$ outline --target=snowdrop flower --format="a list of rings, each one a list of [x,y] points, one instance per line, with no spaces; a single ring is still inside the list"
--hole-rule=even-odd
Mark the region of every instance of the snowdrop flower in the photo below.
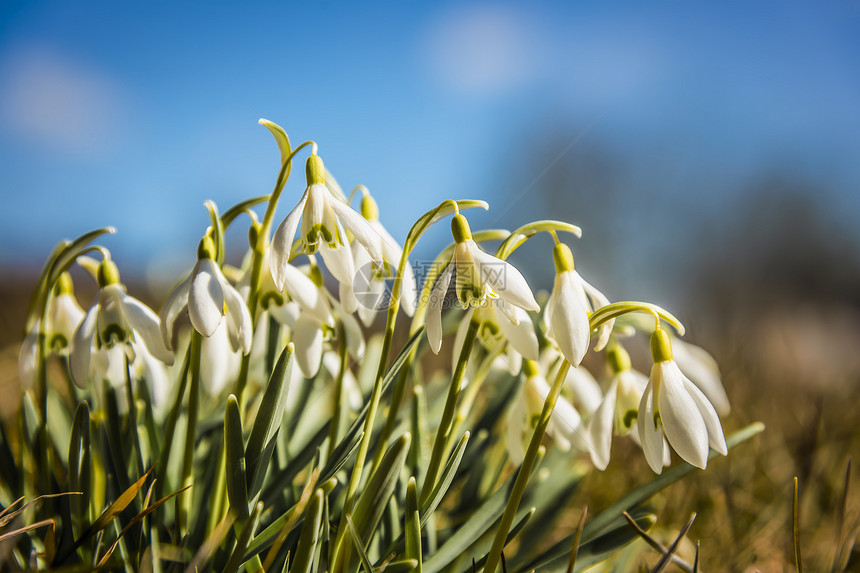
[[[187,311],[191,323],[195,330],[207,338],[212,337],[222,322],[226,321],[229,340],[234,351],[241,349],[247,355],[251,347],[253,329],[250,314],[245,301],[236,289],[228,282],[214,258],[214,246],[208,233],[200,242],[198,249],[198,260],[189,277],[169,294],[161,312],[161,330],[164,343],[169,347],[172,343],[174,324],[183,311]]]
[[[639,405],[648,383],[647,377],[639,372],[632,369],[629,356],[620,345],[615,344],[607,352],[607,357],[613,372],[613,376],[608,390],[601,403],[589,423],[589,433],[593,447],[590,451],[592,461],[597,469],[604,470],[609,465],[611,444],[613,434],[622,435],[632,434],[638,442],[638,427],[636,423],[639,413]]]
[[[47,303],[44,326],[38,322],[25,338],[19,351],[18,363],[19,367],[19,376],[23,387],[28,388],[33,387],[39,333],[44,334],[48,350],[59,354],[68,355],[70,342],[77,327],[83,319],[85,314],[83,310],[79,305],[74,295],[72,279],[68,273],[62,273],[53,289],[52,294]]]
[[[509,454],[513,463],[517,464],[522,463],[524,434],[532,431],[541,413],[546,399],[550,391],[550,386],[545,377],[541,374],[535,361],[525,360],[522,367],[526,378],[523,400],[515,400],[507,428],[507,441]],[[559,396],[547,427],[547,432],[555,441],[562,451],[569,451],[572,447],[583,452],[591,448],[584,438],[585,430],[579,413],[570,402],[563,397]]]
[[[673,341],[673,351],[674,359],[683,373],[705,394],[719,415],[724,416],[730,412],[730,404],[721,380],[719,368],[713,357],[701,347],[686,342],[676,337]]]
[[[481,250],[472,238],[467,220],[461,214],[456,214],[452,221],[452,234],[456,244],[452,258],[440,275],[431,293],[427,313],[427,335],[430,346],[434,353],[438,354],[442,339],[441,312],[449,284],[454,275],[456,296],[464,310],[470,307],[486,307],[489,299],[499,299],[502,303],[495,306],[514,325],[521,323],[515,307],[525,311],[540,311],[539,307],[530,288],[521,273],[514,267],[505,261],[488,254]]]
[[[377,202],[364,190],[361,206],[361,214],[380,238],[382,257],[386,267],[381,270],[374,265],[367,250],[359,242],[353,242],[352,252],[356,271],[356,287],[364,290],[366,294],[360,304],[357,313],[364,324],[368,326],[372,323],[378,311],[383,309],[387,303],[385,278],[391,276],[393,270],[398,268],[402,255],[402,249],[379,221]],[[417,289],[415,276],[411,264],[406,261],[401,287],[400,306],[409,317],[413,316],[417,305]]]
[[[719,418],[714,408],[702,392],[681,371],[673,359],[672,348],[668,333],[658,326],[651,338],[651,346],[654,363],[648,383],[639,405],[638,428],[643,450],[649,465],[657,474],[661,473],[664,463],[663,434],[671,446],[684,460],[697,467],[704,469],[707,463],[709,447],[724,455],[728,453]]]
[[[341,300],[348,312],[353,312],[358,306],[352,288],[355,272],[354,262],[347,240],[346,230],[350,231],[355,238],[367,251],[372,261],[378,266],[382,265],[383,256],[380,236],[361,215],[333,196],[325,184],[325,168],[319,156],[311,154],[306,163],[307,187],[301,199],[275,231],[269,253],[269,264],[275,284],[282,291],[286,280],[287,267],[293,240],[301,220],[300,240],[305,253],[312,254],[319,251],[329,270],[341,285]]]
[[[157,359],[168,365],[173,364],[173,354],[161,336],[158,317],[149,307],[127,294],[119,281],[119,273],[115,264],[106,257],[99,266],[97,276],[100,289],[96,303],[91,308],[74,333],[71,344],[70,367],[72,378],[79,387],[85,388],[91,372],[91,357],[99,351],[123,348],[130,364],[134,362],[136,345],[140,344]],[[117,362],[114,352],[111,367]]]
[[[565,358],[575,367],[579,365],[588,349],[590,338],[589,316],[595,310],[610,303],[607,298],[583,279],[574,269],[574,262],[572,254],[568,246],[562,243],[557,243],[554,248],[553,255],[556,271],[553,290],[547,303],[544,315],[544,321],[548,335],[558,346]],[[602,349],[608,340],[614,321],[609,321],[601,327],[596,349]]]

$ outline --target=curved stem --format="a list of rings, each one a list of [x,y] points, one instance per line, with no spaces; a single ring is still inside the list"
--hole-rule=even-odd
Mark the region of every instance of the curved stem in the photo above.
[[[181,478],[181,487],[187,487],[193,483],[193,465],[194,449],[199,409],[201,345],[202,335],[195,330],[192,334],[190,353],[190,379],[185,442]],[[188,515],[191,504],[193,488],[189,488],[177,497],[177,507],[176,518],[181,538],[186,533],[188,525]]]
[[[520,502],[523,496],[543,438],[567,374],[572,364],[565,359],[560,369],[545,401],[538,423],[530,440],[526,454],[518,472],[517,477],[500,523],[486,562],[484,573],[494,573],[500,560],[507,536],[516,514]]]

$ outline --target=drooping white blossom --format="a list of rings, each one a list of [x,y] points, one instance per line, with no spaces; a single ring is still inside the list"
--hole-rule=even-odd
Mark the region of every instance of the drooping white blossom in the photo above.
[[[650,467],[657,473],[661,473],[664,464],[663,435],[682,459],[697,467],[704,469],[707,464],[709,447],[724,455],[727,449],[719,418],[713,406],[699,388],[686,377],[672,358],[672,349],[668,334],[658,327],[652,336],[651,344],[654,363],[648,383],[639,405],[638,428],[643,450]]]
[[[133,363],[135,355],[133,342],[143,345],[150,354],[167,365],[173,365],[173,354],[162,338],[158,316],[147,306],[127,294],[124,288],[119,282],[119,274],[115,264],[109,259],[105,259],[99,267],[98,278],[100,289],[97,299],[77,328],[72,339],[70,358],[70,367],[72,378],[79,387],[85,388],[91,372],[91,359],[95,353],[119,346],[125,350],[129,363]]]
[[[589,347],[591,332],[589,324],[589,317],[592,312],[610,303],[607,298],[583,279],[574,269],[573,256],[568,246],[562,243],[557,243],[553,253],[556,269],[553,289],[544,311],[544,321],[548,335],[558,346],[564,356],[574,367],[580,364]],[[597,346],[598,350],[605,346],[612,328],[613,320],[600,327]]]
[[[478,246],[472,238],[468,223],[462,215],[456,214],[452,221],[452,233],[456,243],[453,256],[438,278],[430,296],[427,313],[427,335],[430,346],[434,353],[438,353],[441,347],[442,336],[441,313],[448,288],[453,277],[457,297],[463,309],[486,306],[489,301],[501,300],[504,304],[495,306],[495,310],[504,314],[513,325],[519,324],[519,319],[514,308],[536,312],[540,309],[528,284],[520,272],[509,263],[486,253]]]
[[[382,265],[383,258],[381,237],[362,216],[332,194],[325,184],[325,169],[319,156],[311,154],[306,163],[307,187],[301,199],[275,231],[269,253],[269,264],[275,284],[280,290],[284,288],[293,240],[301,222],[300,239],[304,253],[309,254],[319,252],[329,270],[341,286],[341,302],[348,312],[354,312],[358,304],[352,289],[355,275],[355,265],[346,234],[347,229],[365,249],[373,262],[378,266]]]
[[[219,265],[213,259],[213,249],[208,235],[202,240],[198,253],[198,261],[189,276],[169,294],[161,310],[161,330],[164,342],[168,346],[172,344],[174,326],[181,314],[186,311],[194,329],[206,338],[212,337],[222,322],[226,322],[226,331],[233,351],[241,349],[244,354],[250,352],[253,332],[252,321],[245,300],[224,276]]]

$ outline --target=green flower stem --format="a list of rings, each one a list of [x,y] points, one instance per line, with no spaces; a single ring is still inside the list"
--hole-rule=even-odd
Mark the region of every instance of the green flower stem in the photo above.
[[[263,263],[268,249],[269,233],[280,196],[290,175],[292,160],[298,151],[310,145],[315,148],[316,144],[311,141],[307,141],[295,148],[284,160],[273,190],[269,199],[253,250],[251,273],[248,298],[248,305],[253,328],[256,328],[257,317],[256,313],[259,301],[259,294]],[[249,369],[250,353],[243,356],[237,381],[233,392],[239,401],[240,407],[244,405],[244,390],[246,386]]]
[[[457,244],[452,243],[440,253],[429,268],[418,299],[418,305],[413,316],[410,328],[410,336],[414,334],[425,322],[426,311],[432,288],[441,271],[450,259]],[[396,424],[398,411],[405,394],[406,385],[417,350],[417,345],[409,353],[395,384],[385,425],[382,431],[379,443],[386,443],[393,431]],[[491,229],[473,233],[473,239],[477,242],[505,239],[511,234],[507,231],[500,229]],[[384,451],[377,450],[373,462],[371,471],[375,471],[381,461]]]
[[[494,573],[499,563],[506,539],[515,517],[520,502],[523,496],[543,438],[567,374],[571,366],[566,359],[562,364],[543,406],[539,421],[530,440],[526,454],[518,472],[517,477],[503,515],[492,544],[483,573]]]
[[[340,328],[339,343],[338,353],[339,353],[340,364],[335,383],[335,390],[334,401],[332,407],[332,416],[330,427],[328,449],[326,460],[330,459],[337,443],[337,438],[340,431],[342,412],[344,380],[348,364],[347,342],[343,325],[341,324]]]
[[[443,459],[453,426],[457,403],[464,374],[480,325],[480,321],[473,318],[470,322],[451,382],[439,426],[436,433],[431,457],[423,484],[420,501],[422,505],[430,496],[441,468],[444,463]]]
[[[341,519],[331,556],[332,573],[340,573],[343,566],[343,552],[347,545],[347,524],[345,516],[351,513],[371,440],[375,418],[381,396],[382,384],[387,366],[402,289],[403,275],[411,252],[418,240],[428,227],[447,215],[463,209],[480,206],[486,208],[486,203],[481,201],[460,201],[446,200],[437,207],[419,218],[410,230],[405,241],[392,289],[391,299],[388,307],[386,326],[378,367],[363,428],[363,433],[355,459],[354,468],[349,480]]]
[[[180,487],[187,487],[193,483],[193,458],[199,407],[200,391],[200,368],[202,335],[196,331],[192,331],[190,354],[190,379],[187,415],[186,433]],[[188,523],[188,515],[192,500],[192,487],[177,496],[176,509],[176,515],[179,537],[184,536],[187,531]]]

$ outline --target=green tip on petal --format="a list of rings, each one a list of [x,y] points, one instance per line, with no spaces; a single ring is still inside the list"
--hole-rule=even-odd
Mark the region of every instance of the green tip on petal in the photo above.
[[[620,345],[616,344],[607,351],[607,358],[614,373],[619,373],[631,369],[632,366],[630,357],[626,350]]]
[[[569,247],[563,243],[557,243],[554,248],[553,253],[553,258],[557,274],[560,273],[574,270],[574,261],[572,253]]]
[[[207,233],[199,242],[197,255],[199,260],[204,259],[215,259],[215,250],[214,243],[209,233]]]
[[[306,163],[306,178],[308,186],[319,184],[320,185],[325,185],[325,169],[322,159],[317,155],[313,154],[308,159]]]
[[[526,359],[523,362],[523,372],[527,378],[533,378],[539,374],[538,363],[532,360]]]
[[[367,193],[363,198],[361,204],[361,213],[364,218],[369,221],[375,221],[379,219],[379,212],[377,202]]]
[[[320,268],[316,265],[311,265],[309,272],[309,277],[314,283],[318,287],[323,286],[324,282],[323,276]]]
[[[118,269],[114,262],[109,259],[104,259],[99,265],[97,273],[97,280],[100,288],[113,284],[118,284],[120,281],[120,277]]]
[[[453,238],[458,245],[468,240],[472,239],[471,231],[468,223],[465,217],[460,214],[456,214],[452,220],[451,226]]]
[[[658,326],[655,330],[651,337],[651,348],[653,361],[656,363],[673,360],[671,341],[669,335],[665,330]]]

